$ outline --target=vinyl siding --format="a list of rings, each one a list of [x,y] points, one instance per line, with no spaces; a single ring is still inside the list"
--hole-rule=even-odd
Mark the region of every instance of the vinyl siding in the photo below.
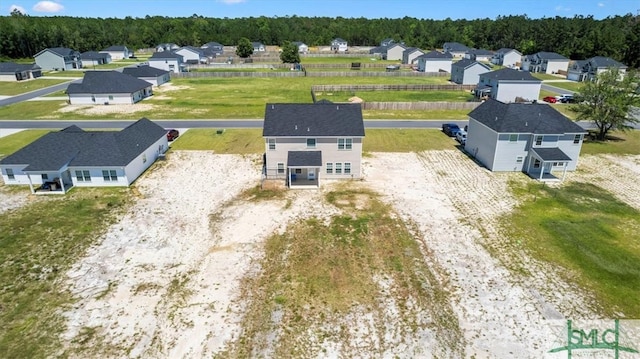
[[[168,148],[168,141],[166,136],[162,136],[154,144],[149,147],[141,154],[127,165],[124,169],[126,175],[127,185],[130,185],[134,181],[147,169],[156,161],[160,154],[164,153]],[[146,156],[146,162],[143,160]]]
[[[495,148],[495,153],[492,171],[522,171],[524,167],[528,153],[527,149],[530,147],[531,136],[528,134],[515,134],[519,136],[516,142],[511,142],[509,139],[511,134],[505,133],[499,133]],[[517,162],[517,157],[522,157],[522,163]]]
[[[516,97],[520,97],[526,100],[536,100],[538,99],[541,87],[541,83],[511,82],[500,81],[499,84],[492,83],[492,98],[505,103],[515,102]]]
[[[467,140],[465,144],[465,150],[490,170],[493,170],[495,157],[495,153],[497,141],[497,133],[474,119],[470,118],[467,131]]]

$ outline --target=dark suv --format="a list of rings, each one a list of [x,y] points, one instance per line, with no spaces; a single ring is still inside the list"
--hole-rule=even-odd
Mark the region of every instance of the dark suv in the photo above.
[[[171,130],[167,130],[167,137],[168,141],[172,141],[179,137],[179,131],[175,129],[169,129]]]
[[[461,131],[461,130],[457,124],[453,123],[444,123],[446,124],[442,124],[442,131],[450,137],[455,137],[457,133]]]

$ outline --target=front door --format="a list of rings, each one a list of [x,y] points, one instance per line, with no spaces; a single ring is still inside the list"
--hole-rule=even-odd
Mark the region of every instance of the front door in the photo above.
[[[315,169],[308,169],[307,176],[308,180],[315,180]]]

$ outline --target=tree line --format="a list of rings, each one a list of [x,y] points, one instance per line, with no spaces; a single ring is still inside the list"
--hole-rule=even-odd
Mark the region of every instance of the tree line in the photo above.
[[[597,20],[590,16],[559,17],[535,19],[522,15],[470,20],[433,20],[408,17],[393,19],[306,17],[291,16],[283,17],[208,18],[197,15],[179,18],[152,16],[141,18],[127,18],[34,17],[15,13],[0,17],[0,57],[7,59],[29,58],[44,48],[62,46],[80,51],[99,50],[112,45],[125,45],[131,49],[149,48],[165,42],[195,46],[214,41],[227,45],[236,45],[242,37],[269,45],[282,45],[288,41],[301,41],[310,46],[327,45],[336,37],[344,38],[351,46],[376,46],[385,38],[392,38],[409,46],[425,49],[442,48],[443,43],[455,41],[471,47],[495,50],[502,47],[515,48],[527,55],[540,51],[554,51],[572,59],[583,59],[595,56],[607,56],[633,67],[640,67],[640,16],[630,14]]]

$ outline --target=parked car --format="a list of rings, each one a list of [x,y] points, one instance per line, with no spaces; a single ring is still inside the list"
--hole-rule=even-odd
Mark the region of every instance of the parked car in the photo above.
[[[463,130],[459,130],[456,135],[456,139],[460,144],[464,145],[466,142],[467,136],[467,132]]]
[[[457,124],[453,123],[444,123],[446,124],[442,124],[442,131],[450,137],[455,137],[456,134],[461,130]]]
[[[550,103],[555,103],[557,102],[557,98],[553,96],[548,96],[543,98],[543,101]]]
[[[179,131],[175,129],[171,129],[167,130],[167,137],[168,141],[172,141],[179,137]]]
[[[563,94],[559,96],[556,96],[557,101],[563,103],[572,103],[574,102],[574,98],[572,94]]]

